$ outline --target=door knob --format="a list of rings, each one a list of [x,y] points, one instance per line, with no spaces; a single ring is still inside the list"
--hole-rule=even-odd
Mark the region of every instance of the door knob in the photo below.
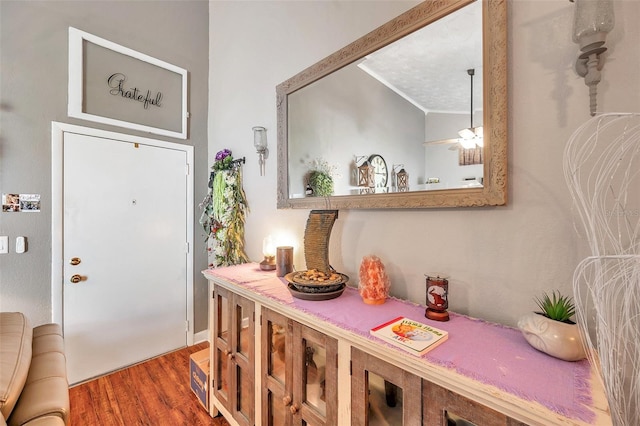
[[[299,410],[299,408],[298,404],[294,403],[295,404],[291,405],[289,409],[291,414],[295,415]]]
[[[289,406],[291,404],[292,400],[291,396],[287,395],[288,396],[283,397],[282,401],[284,406]]]
[[[69,263],[74,266],[79,265],[81,263],[81,259],[77,257],[74,257],[70,259]]]
[[[74,274],[70,279],[71,283],[80,283],[78,282],[82,281],[82,276],[78,274]]]

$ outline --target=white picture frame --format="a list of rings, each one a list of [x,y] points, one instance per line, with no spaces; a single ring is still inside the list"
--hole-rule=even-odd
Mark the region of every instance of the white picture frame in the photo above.
[[[69,26],[68,116],[76,118],[181,139],[187,139],[188,114],[187,107],[187,98],[188,76],[187,70]]]

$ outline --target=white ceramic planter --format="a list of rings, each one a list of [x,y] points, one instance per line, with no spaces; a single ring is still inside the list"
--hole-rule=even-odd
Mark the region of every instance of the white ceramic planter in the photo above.
[[[534,312],[522,316],[518,322],[518,326],[528,343],[535,348],[554,357],[568,361],[577,361],[586,358],[584,347],[578,326],[575,324],[569,324],[553,320]]]

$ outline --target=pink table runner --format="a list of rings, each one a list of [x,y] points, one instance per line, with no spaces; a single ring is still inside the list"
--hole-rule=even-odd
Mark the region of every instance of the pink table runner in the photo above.
[[[364,304],[356,289],[348,286],[340,297],[325,301],[309,301],[293,298],[284,279],[276,278],[274,272],[263,272],[253,263],[207,270],[207,274],[216,276],[267,297],[387,346],[387,344],[369,335],[370,329],[386,321],[401,315],[411,319],[431,324],[450,333],[446,342],[421,357],[425,361],[449,368],[465,376],[498,388],[524,399],[538,402],[553,411],[567,417],[593,423],[596,415],[585,405],[591,405],[590,368],[588,361],[568,362],[551,357],[532,348],[517,329],[450,312],[450,322],[436,322],[424,318],[424,306],[391,298],[382,305],[370,305]],[[390,350],[397,350],[400,356],[412,356],[389,344]]]

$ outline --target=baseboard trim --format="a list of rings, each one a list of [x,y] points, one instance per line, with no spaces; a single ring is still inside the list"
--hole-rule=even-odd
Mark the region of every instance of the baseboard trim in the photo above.
[[[204,330],[193,334],[193,343],[194,345],[199,343],[206,342],[209,340],[209,336],[208,329]]]

